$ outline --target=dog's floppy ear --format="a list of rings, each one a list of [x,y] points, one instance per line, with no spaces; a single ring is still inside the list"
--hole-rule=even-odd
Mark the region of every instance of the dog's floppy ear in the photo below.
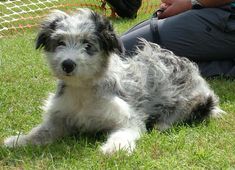
[[[46,17],[46,19],[42,22],[40,27],[40,31],[37,36],[36,41],[36,49],[40,48],[45,47],[45,51],[47,47],[48,42],[49,44],[51,34],[55,31],[58,22],[59,22],[68,17],[68,15],[66,13],[59,10],[54,10],[53,12]]]
[[[101,46],[106,53],[114,52],[121,53],[123,52],[123,46],[121,42],[118,38],[116,34],[110,21],[104,16],[102,16],[94,12],[92,12],[92,19],[93,19],[96,26],[96,32],[100,40]]]

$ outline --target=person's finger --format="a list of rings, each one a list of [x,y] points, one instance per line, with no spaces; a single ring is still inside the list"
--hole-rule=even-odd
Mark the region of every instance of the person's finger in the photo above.
[[[172,9],[175,7],[170,6],[167,8],[162,12],[158,14],[158,18],[161,19],[166,18],[172,16],[176,14],[176,11]]]
[[[157,16],[159,16],[164,10],[165,9],[161,9],[161,8],[156,11]]]
[[[160,9],[166,9],[169,5],[165,3],[163,3],[160,5]]]
[[[174,1],[176,2],[166,8],[163,12],[158,15],[159,20],[160,19],[168,17],[175,15],[176,15],[183,12],[191,9],[192,7],[192,5],[190,1],[187,1],[184,0],[180,1]]]

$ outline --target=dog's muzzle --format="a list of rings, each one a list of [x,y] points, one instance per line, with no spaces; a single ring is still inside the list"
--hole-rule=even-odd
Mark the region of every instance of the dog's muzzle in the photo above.
[[[73,61],[69,59],[65,60],[64,60],[61,65],[62,65],[62,68],[65,73],[71,73],[75,68],[76,67],[76,63]]]

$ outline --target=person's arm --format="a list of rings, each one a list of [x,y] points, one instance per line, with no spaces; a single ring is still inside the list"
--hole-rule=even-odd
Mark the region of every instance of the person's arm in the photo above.
[[[183,12],[188,10],[192,9],[192,1],[190,0],[162,0],[162,3],[160,7],[163,11],[163,12],[158,13],[158,18],[160,19],[172,16]],[[235,1],[233,0],[196,0],[204,7],[215,7],[224,5]]]

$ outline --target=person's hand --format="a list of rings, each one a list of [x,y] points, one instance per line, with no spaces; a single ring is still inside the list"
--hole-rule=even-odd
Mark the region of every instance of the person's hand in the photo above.
[[[161,11],[163,12],[158,12],[157,14],[159,19],[165,18],[168,17],[175,15],[176,15],[185,11],[192,9],[192,5],[190,0],[162,0],[162,4],[160,6],[160,11]]]

